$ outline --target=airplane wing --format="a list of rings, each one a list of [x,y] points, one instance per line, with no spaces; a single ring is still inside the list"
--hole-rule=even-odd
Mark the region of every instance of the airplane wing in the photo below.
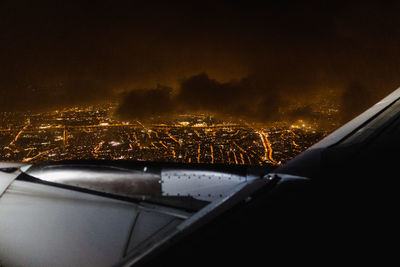
[[[370,197],[372,187],[366,185],[374,184],[376,189],[382,189],[382,180],[377,183],[377,177],[389,179],[389,174],[397,165],[397,158],[390,155],[399,151],[399,144],[400,88],[368,110],[286,164],[276,169],[267,169],[252,167],[240,167],[151,163],[147,162],[72,162],[34,165],[10,163],[0,163],[0,266],[103,266],[172,265],[176,266],[243,263],[254,264],[261,259],[277,257],[288,253],[299,260],[311,252],[331,256],[331,242],[347,237],[350,232],[359,239],[363,237],[359,229],[353,228],[360,220],[355,220],[354,213],[369,208],[372,215],[376,211]],[[346,250],[350,245],[346,240],[338,251]],[[315,245],[307,246],[305,241],[311,241]]]
[[[139,163],[130,164],[84,162],[31,165],[4,163],[0,166],[0,253],[1,263],[7,266],[109,266],[124,260],[131,265],[168,243],[192,232],[206,222],[212,219],[273,180],[269,177],[263,177],[265,170],[240,167],[221,170],[217,167],[198,166],[194,167],[175,164]]]

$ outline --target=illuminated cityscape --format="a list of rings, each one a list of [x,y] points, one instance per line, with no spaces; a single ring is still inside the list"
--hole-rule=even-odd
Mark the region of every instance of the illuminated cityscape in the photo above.
[[[322,138],[326,132],[316,130],[314,126],[305,124],[301,119],[295,124],[290,125],[278,124],[267,127],[250,125],[246,123],[237,123],[218,121],[210,116],[194,115],[182,115],[163,123],[153,121],[145,123],[138,121],[122,122],[112,118],[113,105],[82,107],[78,107],[33,114],[6,112],[0,113],[0,141],[1,147],[0,158],[4,161],[41,162],[87,159],[112,160],[133,160],[167,162],[225,164],[256,165],[280,165],[307,148]]]

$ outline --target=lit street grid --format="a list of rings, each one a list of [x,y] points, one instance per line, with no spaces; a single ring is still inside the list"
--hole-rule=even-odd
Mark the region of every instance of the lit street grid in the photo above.
[[[1,160],[29,162],[43,162],[67,160],[92,159],[107,160],[132,160],[166,162],[255,165],[280,165],[301,152],[322,138],[327,133],[315,130],[312,126],[300,122],[294,125],[252,126],[246,123],[237,123],[218,121],[206,116],[185,115],[163,123],[144,123],[140,121],[122,122],[111,118],[112,106],[92,106],[84,108],[73,108],[33,114],[11,113],[1,113],[0,142],[2,149],[0,153]]]

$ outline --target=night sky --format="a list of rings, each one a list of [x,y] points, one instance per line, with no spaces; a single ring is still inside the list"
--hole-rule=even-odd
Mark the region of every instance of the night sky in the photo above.
[[[110,101],[120,101],[116,114],[122,118],[137,118],[175,113],[206,112],[222,115],[231,115],[257,121],[283,120],[298,116],[314,116],[321,104],[327,102],[340,106],[341,120],[346,121],[384,96],[400,86],[400,3],[387,1],[265,1],[261,4],[257,1],[23,1],[0,1],[0,111],[37,111],[79,104],[89,104]]]

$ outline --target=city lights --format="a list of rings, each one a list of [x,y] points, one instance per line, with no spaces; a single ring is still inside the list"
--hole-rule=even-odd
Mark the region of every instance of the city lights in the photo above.
[[[251,125],[247,123],[217,120],[209,116],[191,115],[180,116],[167,122],[153,121],[149,122],[133,121],[120,122],[112,117],[112,108],[109,104],[100,106],[78,107],[35,114],[26,113],[22,114],[0,113],[1,122],[0,129],[0,142],[3,148],[0,153],[1,160],[11,161],[36,162],[88,159],[111,160],[130,160],[193,163],[222,164],[255,165],[280,165],[305,149],[323,137],[326,133],[313,129],[310,124],[300,120],[293,125],[282,123],[266,127]]]

